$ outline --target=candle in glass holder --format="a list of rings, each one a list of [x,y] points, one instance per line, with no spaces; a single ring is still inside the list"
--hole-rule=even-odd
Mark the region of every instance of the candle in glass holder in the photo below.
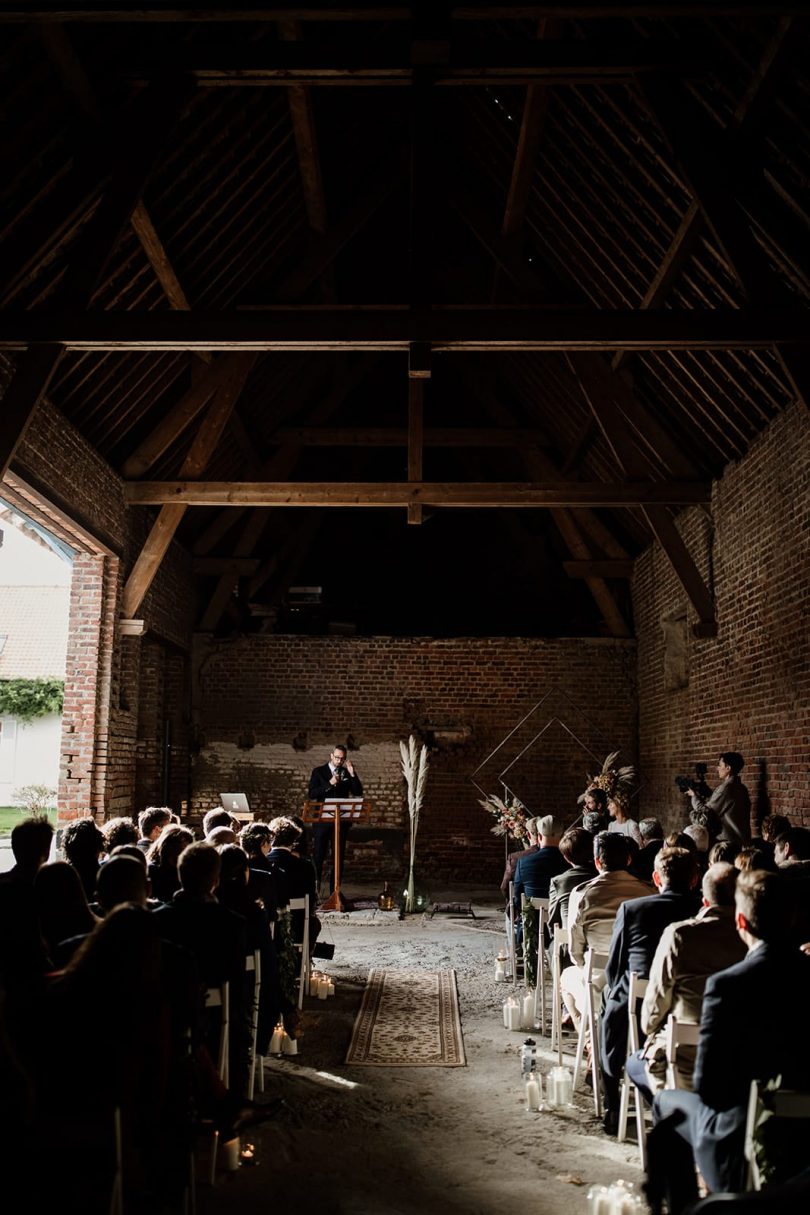
[[[589,1215],[612,1215],[613,1208],[610,1192],[606,1186],[602,1185],[595,1185],[590,1188],[587,1195],[588,1207]]]
[[[282,1053],[285,1055],[297,1055],[298,1051],[297,1041],[289,1036],[285,1033],[283,1038],[282,1047]]]
[[[247,1144],[241,1149],[240,1158],[241,1164],[244,1166],[252,1166],[256,1163],[255,1152],[255,1146],[252,1144]]]
[[[496,982],[506,982],[506,970],[505,959],[498,956],[495,960],[495,973],[494,977]]]

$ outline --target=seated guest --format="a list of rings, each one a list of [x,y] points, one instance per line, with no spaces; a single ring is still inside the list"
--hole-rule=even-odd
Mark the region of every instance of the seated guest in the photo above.
[[[639,821],[638,826],[641,839],[641,844],[638,855],[633,861],[631,868],[631,872],[642,881],[652,882],[652,877],[655,858],[664,845],[664,834],[662,825],[658,819],[650,817]]]
[[[95,899],[95,884],[101,855],[105,849],[105,839],[92,817],[85,817],[70,822],[62,834],[62,847],[66,861],[79,873],[89,903]]]
[[[99,920],[90,909],[79,874],[71,865],[65,862],[55,862],[43,866],[36,875],[34,890],[39,927],[51,958],[56,962],[57,948],[62,941],[80,934],[85,935],[91,932]]]
[[[261,900],[271,922],[276,920],[280,901],[277,880],[266,867],[266,860],[272,845],[272,835],[268,825],[263,822],[252,822],[243,827],[239,835],[239,844],[246,853],[249,872],[248,890],[253,898]]]
[[[170,902],[152,913],[158,923],[161,936],[188,951],[195,958],[200,979],[204,987],[217,987],[228,981],[230,988],[230,1087],[241,1095],[247,1083],[247,1028],[244,993],[246,942],[246,927],[244,918],[220,905],[214,894],[219,881],[221,864],[218,852],[207,843],[192,843],[181,852],[177,866],[181,886]],[[213,1058],[216,1050],[208,1048]]]
[[[736,929],[734,904],[737,870],[727,863],[717,863],[708,869],[702,880],[702,908],[696,917],[665,927],[651,964],[648,985],[641,1012],[641,1027],[647,1038],[643,1048],[626,1063],[628,1074],[648,1100],[664,1087],[666,1072],[666,1022],[669,1015],[674,1015],[679,1023],[699,1024],[705,985],[709,976],[742,960],[747,950]],[[678,1052],[679,1086],[691,1091],[696,1049],[683,1045]]]
[[[803,946],[810,942],[810,830],[802,827],[790,827],[776,838],[774,849],[774,859],[780,874],[790,881],[790,897],[793,926],[791,932],[792,939]]]
[[[663,1090],[652,1102],[655,1124],[648,1137],[648,1196],[654,1211],[659,1211],[665,1197],[670,1215],[677,1215],[698,1198],[694,1168],[696,1164],[710,1192],[742,1190],[745,1169],[744,1141],[751,1080],[767,1081],[780,1076],[783,1089],[810,1089],[810,1036],[802,1032],[785,1032],[785,1002],[778,993],[788,993],[792,1010],[807,1008],[810,1000],[810,959],[788,942],[785,929],[789,919],[788,885],[780,874],[752,871],[739,874],[735,896],[737,929],[749,952],[744,960],[708,978],[704,993],[693,1091]],[[796,1157],[796,1172],[804,1166],[804,1159]]]
[[[605,831],[598,834],[594,841],[594,859],[597,877],[574,890],[569,898],[569,950],[573,965],[563,971],[561,982],[563,999],[575,1025],[578,1029],[584,997],[583,970],[586,949],[591,948],[600,953],[607,954],[610,948],[614,923],[620,906],[629,898],[637,898],[650,894],[650,887],[628,873],[629,855],[626,836]]]
[[[618,790],[608,798],[608,810],[611,820],[607,831],[622,834],[631,837],[640,849],[643,842],[638,823],[632,816],[630,812],[630,800],[627,794],[620,790]]]
[[[548,898],[551,879],[563,873],[567,867],[567,863],[560,853],[559,844],[559,830],[552,815],[545,815],[536,820],[539,848],[519,857],[515,868],[514,891],[516,904],[519,908],[521,895],[538,898]]]
[[[738,853],[734,861],[735,868],[740,871],[756,869],[775,871],[777,867],[770,852],[753,845],[745,845]]]
[[[620,1081],[627,1052],[629,978],[632,970],[640,978],[648,978],[651,963],[663,931],[669,924],[686,919],[697,911],[698,900],[693,892],[698,876],[694,856],[685,850],[664,848],[657,855],[652,879],[659,893],[624,901],[619,908],[614,925],[605,975],[605,999],[601,1024],[601,1054],[605,1099],[604,1127],[608,1133],[615,1134],[618,1127]]]
[[[791,828],[791,822],[788,817],[778,814],[766,815],[762,821],[761,828],[761,838],[756,841],[761,847],[767,846],[772,855],[776,839]]]
[[[599,786],[592,786],[586,790],[580,799],[582,804],[582,826],[595,836],[602,830],[607,830],[610,819],[608,811],[608,799],[607,792]]]
[[[140,837],[137,841],[137,845],[144,853],[148,852],[149,848],[158,838],[163,828],[172,821],[172,813],[169,807],[163,807],[149,806],[138,815],[138,828]]]
[[[737,847],[730,841],[721,840],[712,845],[708,853],[707,860],[708,866],[719,863],[726,863],[733,866],[734,861],[738,851]]]
[[[202,826],[203,834],[207,843],[208,837],[212,831],[219,827],[225,827],[233,830],[234,823],[230,813],[222,807],[215,807],[207,812],[203,819]]]
[[[211,846],[219,848],[228,845],[235,845],[237,842],[237,833],[229,826],[217,826],[208,833],[205,838],[205,842],[210,844]]]
[[[698,863],[702,865],[708,853],[709,847],[709,832],[704,826],[697,824],[691,823],[684,828],[683,834],[693,840],[697,854]]]
[[[0,876],[0,922],[5,928],[0,934],[0,987],[10,987],[18,978],[34,979],[45,972],[48,966],[47,953],[38,928],[34,883],[37,874],[48,858],[54,833],[52,824],[46,816],[33,816],[18,822],[11,831],[11,850],[15,863],[11,869]],[[7,926],[12,924],[16,927],[14,932],[7,931]]]
[[[500,889],[503,894],[508,895],[509,884],[514,880],[515,870],[517,863],[520,858],[537,852],[540,847],[537,825],[540,819],[530,817],[525,823],[528,841],[527,848],[509,853],[507,859],[503,878],[500,885]]]
[[[316,904],[316,884],[315,869],[312,862],[295,854],[300,835],[299,827],[288,817],[281,816],[272,820],[269,825],[272,836],[272,847],[266,857],[266,866],[276,879],[280,906],[286,906],[291,899],[299,899],[309,895],[310,919],[310,945],[314,944],[321,927],[320,922],[314,912]],[[295,939],[300,942],[303,935],[303,912],[295,911],[292,917],[292,928]]]
[[[810,829],[803,827],[791,827],[779,834],[774,843],[774,859],[780,870],[786,872],[790,876],[792,871],[798,874],[806,867],[810,867]]]
[[[93,917],[93,926],[106,916],[116,907],[122,904],[135,904],[147,908],[149,886],[144,854],[135,846],[123,845],[121,847],[131,847],[140,859],[120,854],[110,858],[100,867],[97,882],[97,901],[92,905]],[[90,927],[79,927],[75,935],[62,939],[52,951],[52,956],[55,966],[60,969],[67,965],[91,931]]]
[[[582,828],[571,828],[562,835],[559,846],[560,855],[568,866],[567,870],[551,878],[549,892],[548,924],[551,929],[557,926],[568,928],[568,916],[569,902],[572,891],[596,876],[596,868],[593,862],[593,837],[590,832]]]
[[[170,902],[181,884],[178,872],[178,859],[183,850],[194,842],[193,832],[188,828],[172,824],[163,828],[158,838],[151,846],[147,855],[148,873],[153,895],[162,902]]]
[[[137,844],[139,836],[138,828],[131,817],[117,817],[107,821],[101,829],[105,843],[104,852],[109,855],[116,846],[127,844]]]

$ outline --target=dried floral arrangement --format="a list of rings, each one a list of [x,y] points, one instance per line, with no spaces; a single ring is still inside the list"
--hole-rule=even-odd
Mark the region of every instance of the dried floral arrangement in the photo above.
[[[498,836],[507,836],[516,840],[523,840],[528,838],[526,823],[531,816],[523,805],[518,799],[513,797],[504,801],[496,795],[490,794],[484,800],[479,799],[479,804],[485,810],[496,818],[496,823],[491,829],[492,833]]]

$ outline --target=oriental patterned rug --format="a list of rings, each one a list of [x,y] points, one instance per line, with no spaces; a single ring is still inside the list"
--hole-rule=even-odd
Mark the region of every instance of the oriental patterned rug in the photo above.
[[[397,969],[375,969],[370,972],[346,1059],[347,1064],[386,1067],[457,1067],[466,1065],[458,1002],[455,970],[434,971]]]

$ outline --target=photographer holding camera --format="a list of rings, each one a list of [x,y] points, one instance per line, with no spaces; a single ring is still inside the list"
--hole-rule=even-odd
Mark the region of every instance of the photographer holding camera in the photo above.
[[[348,799],[362,796],[364,789],[344,746],[340,744],[333,747],[328,763],[312,769],[308,793],[309,800],[321,802],[333,798]],[[319,886],[321,881],[323,865],[334,836],[334,829],[331,821],[316,823],[314,827],[314,862]],[[340,845],[340,874],[344,871],[346,840],[351,828],[351,821],[341,822]],[[333,888],[333,879],[329,888]]]
[[[703,812],[710,817],[713,811],[721,822],[720,839],[729,841],[739,848],[749,843],[751,838],[750,819],[751,805],[748,791],[738,776],[744,765],[743,756],[736,752],[726,752],[720,754],[717,770],[720,782],[707,798],[695,788],[698,782],[677,781],[680,790],[690,796],[693,811]]]

